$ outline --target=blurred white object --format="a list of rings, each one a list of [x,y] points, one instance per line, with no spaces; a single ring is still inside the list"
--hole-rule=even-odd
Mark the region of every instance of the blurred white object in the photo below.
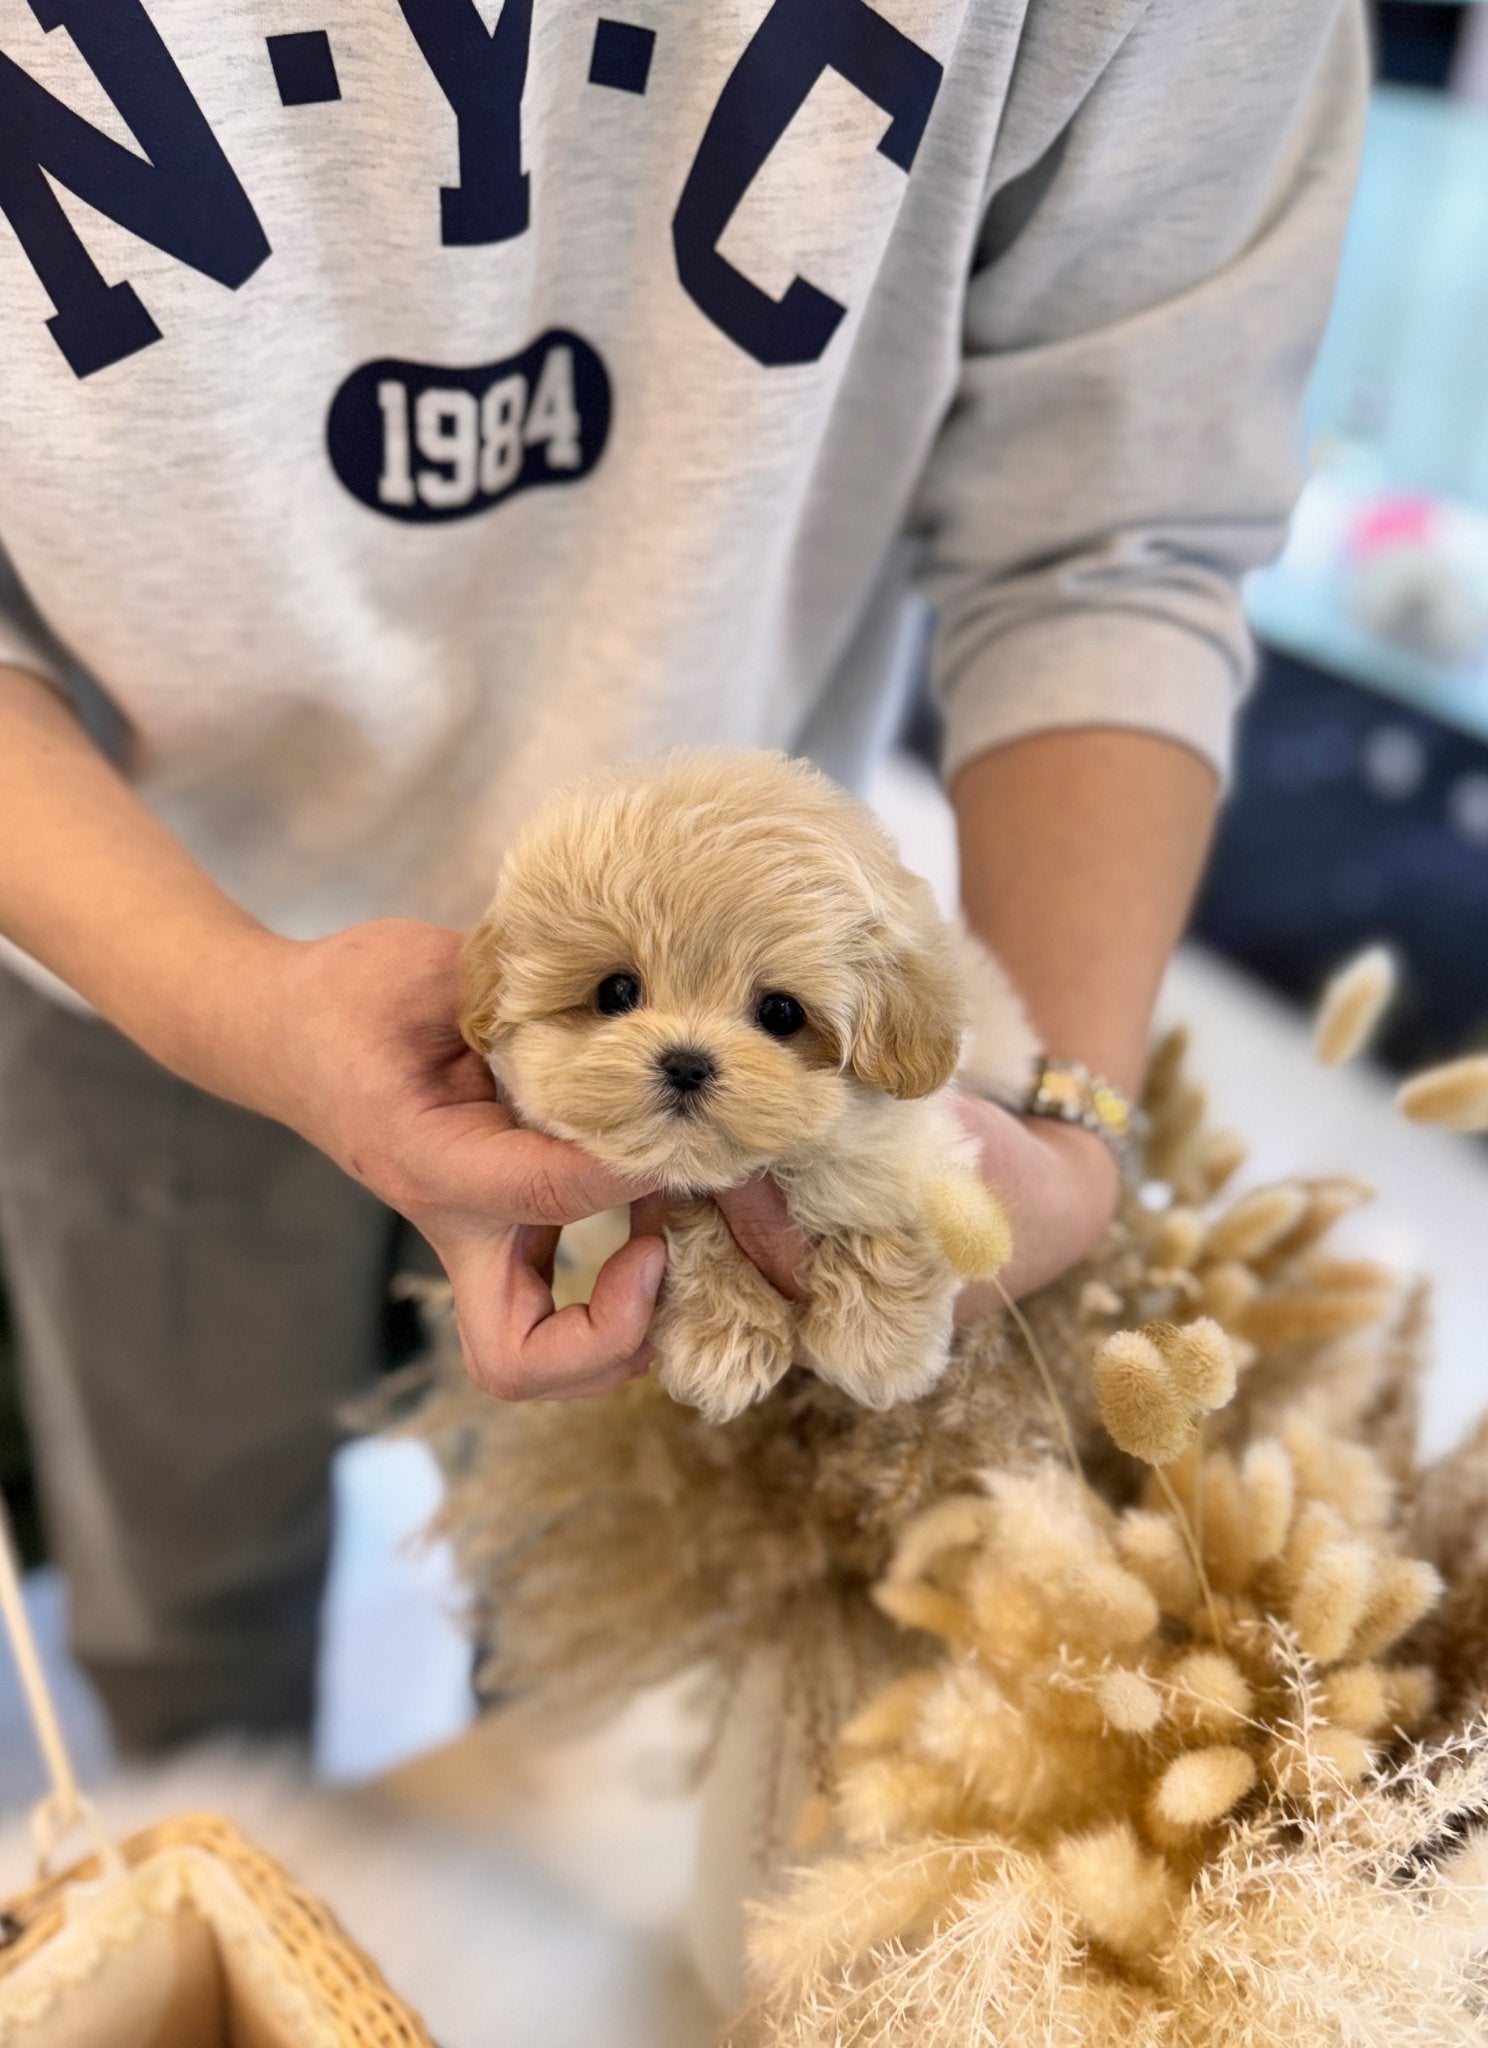
[[[372,1438],[352,1442],[338,1453],[333,1468],[334,1540],[323,1618],[314,1757],[318,1774],[331,1781],[356,1782],[389,1769],[406,1758],[447,1741],[468,1725],[473,1713],[470,1645],[457,1623],[458,1592],[446,1546],[419,1540],[439,1504],[440,1484],[433,1458],[424,1445]]]
[[[1488,654],[1488,517],[1471,505],[1410,494],[1393,494],[1363,508],[1349,530],[1347,597],[1357,621],[1367,630],[1427,660],[1454,668]]]

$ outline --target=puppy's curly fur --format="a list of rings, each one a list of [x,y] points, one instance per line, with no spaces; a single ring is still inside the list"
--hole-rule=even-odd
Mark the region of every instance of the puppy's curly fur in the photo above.
[[[870,811],[806,764],[775,754],[703,750],[593,776],[551,798],[516,838],[490,908],[467,942],[463,1030],[522,1119],[677,1197],[668,1223],[669,1266],[652,1331],[665,1388],[721,1422],[767,1392],[798,1358],[869,1406],[882,1408],[926,1392],[946,1363],[956,1276],[995,1270],[1008,1256],[1007,1224],[975,1171],[975,1151],[945,1095],[966,1043],[970,988],[975,989],[978,1082],[1025,1085],[1037,1050],[1031,1029],[1001,969],[940,917],[926,883],[905,869]],[[799,1309],[780,1298],[742,1254],[710,1196],[768,1168],[814,1248]]]

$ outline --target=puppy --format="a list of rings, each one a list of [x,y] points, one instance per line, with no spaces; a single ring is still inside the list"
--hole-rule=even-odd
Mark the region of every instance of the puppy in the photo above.
[[[1006,1220],[976,1171],[976,1146],[960,1128],[947,1095],[967,1027],[968,943],[940,917],[926,883],[906,870],[869,811],[811,767],[780,755],[707,750],[595,775],[550,798],[511,845],[490,909],[467,941],[462,1029],[525,1124],[577,1142],[606,1163],[671,1193],[668,1269],[651,1330],[663,1386],[716,1421],[728,1420],[767,1392],[798,1359],[869,1407],[884,1408],[927,1391],[947,1362],[956,1279],[994,1272],[1010,1251]],[[738,1248],[710,1195],[768,1168],[813,1246],[800,1307],[779,1296]],[[976,1068],[981,1085],[1026,1089],[1038,1048],[1002,970],[980,948],[970,966],[978,1013]]]

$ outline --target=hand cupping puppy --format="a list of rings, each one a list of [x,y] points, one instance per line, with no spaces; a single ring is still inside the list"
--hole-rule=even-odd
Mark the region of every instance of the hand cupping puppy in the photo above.
[[[945,1366],[959,1280],[995,1272],[1009,1256],[1007,1221],[977,1172],[977,1145],[957,1120],[950,1088],[967,1036],[966,944],[939,915],[927,886],[904,868],[868,810],[807,766],[776,755],[704,751],[591,777],[545,803],[510,848],[491,907],[466,946],[462,1029],[525,1126],[575,1143],[612,1170],[668,1192],[668,1269],[649,1334],[667,1390],[720,1421],[740,1412],[799,1362],[879,1408],[925,1392]],[[736,1242],[713,1197],[768,1170],[810,1246],[795,1303],[771,1287]],[[1037,1056],[1033,1033],[1007,980],[984,955],[976,964],[978,1075],[1020,1090]]]

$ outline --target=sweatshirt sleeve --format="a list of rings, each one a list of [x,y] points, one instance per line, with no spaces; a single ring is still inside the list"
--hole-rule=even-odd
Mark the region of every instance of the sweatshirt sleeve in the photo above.
[[[61,690],[64,686],[56,651],[44,626],[38,617],[4,550],[0,546],[0,664],[20,668],[40,677]]]
[[[1352,189],[1367,95],[1368,51],[1360,0],[1150,0],[1073,111],[1056,107],[1031,52],[1022,101],[1016,76],[992,169],[991,201],[967,297],[960,383],[922,481],[914,524],[922,540],[923,586],[938,612],[933,679],[946,716],[946,778],[979,753],[1037,731],[1087,725],[1136,727],[1183,742],[1227,775],[1233,717],[1254,660],[1240,600],[1240,578],[1278,553],[1301,477],[1301,397],[1327,313]]]

